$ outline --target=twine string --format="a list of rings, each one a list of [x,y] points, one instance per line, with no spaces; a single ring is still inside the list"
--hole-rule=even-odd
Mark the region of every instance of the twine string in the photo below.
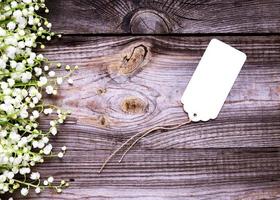
[[[134,146],[143,138],[150,134],[151,133],[158,130],[174,130],[183,126],[191,123],[191,121],[189,118],[187,121],[180,124],[171,124],[163,126],[156,126],[142,132],[140,132],[134,135],[128,139],[109,156],[107,158],[104,162],[99,171],[99,173],[101,173],[113,157],[122,149],[128,144],[131,142],[132,142],[124,152],[119,160],[119,163],[123,161],[124,158],[127,154],[132,148]]]

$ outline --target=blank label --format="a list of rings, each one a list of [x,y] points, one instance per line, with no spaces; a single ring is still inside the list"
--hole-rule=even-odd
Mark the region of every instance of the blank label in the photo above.
[[[184,104],[184,110],[188,113],[189,117],[192,121],[207,121],[211,119],[215,119],[218,115],[234,83],[246,59],[246,55],[242,52],[216,39],[212,39],[210,43],[205,52],[188,85],[180,101]]]

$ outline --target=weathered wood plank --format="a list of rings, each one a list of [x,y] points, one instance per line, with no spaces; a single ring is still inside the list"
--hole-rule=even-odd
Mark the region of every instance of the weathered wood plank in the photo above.
[[[185,200],[207,200],[211,199],[222,200],[229,200],[233,199],[238,200],[275,200],[279,199],[279,187],[275,185],[271,187],[269,183],[266,187],[261,186],[264,184],[256,184],[255,188],[248,186],[245,190],[243,186],[232,185],[226,186],[221,186],[217,185],[214,192],[211,187],[205,187],[181,188],[173,189],[175,188],[162,189],[134,188],[109,187],[103,188],[97,187],[90,189],[73,189],[70,191],[65,191],[63,195],[50,194],[46,194],[38,196],[34,195],[34,197],[28,199],[38,199],[43,200],[53,198],[51,199],[62,200],[69,199],[74,200],[78,200],[82,199],[89,200],[112,200],[110,199],[119,200]],[[228,193],[229,190],[233,192]]]
[[[209,37],[123,37],[119,38],[109,37],[101,37],[95,38],[85,37],[64,39],[59,46],[50,46],[45,53],[50,59],[80,64],[80,69],[74,77],[75,81],[74,87],[62,86],[63,93],[57,97],[56,103],[73,111],[72,117],[76,126],[82,130],[83,137],[91,132],[106,138],[114,136],[127,138],[133,134],[154,126],[175,123],[179,124],[187,120],[187,115],[183,111],[180,101],[181,96],[210,39]],[[280,37],[222,37],[221,39],[247,53],[248,59],[219,116],[216,120],[206,123],[196,123],[185,126],[168,134],[153,134],[146,143],[160,148],[178,147],[182,148],[233,147],[280,147],[280,56]]]
[[[53,175],[58,178],[72,179],[71,187],[60,196],[49,191],[39,196],[31,192],[29,199],[92,199],[97,200],[112,199],[116,200],[125,199],[149,200],[155,199],[277,199],[280,195],[280,88],[280,37],[218,37],[222,40],[247,53],[248,59],[218,118],[212,121],[187,125],[177,130],[165,132],[158,131],[143,139],[129,153],[120,165],[115,158],[101,175],[97,171],[106,157],[129,137],[152,126],[173,123],[181,123],[187,119],[187,115],[183,112],[180,102],[180,98],[211,37],[72,37],[68,36],[59,42],[55,41],[43,52],[52,60],[80,65],[80,69],[74,76],[74,86],[63,85],[59,96],[52,101],[74,112],[66,124],[61,127],[59,135],[54,141],[57,148],[67,144],[69,150],[64,160],[54,159],[39,167],[44,176]],[[47,125],[47,121],[43,119],[43,128]]]
[[[159,33],[163,34],[168,33],[280,33],[280,4],[279,0],[256,0],[252,1],[234,0],[229,0],[225,1],[221,0],[160,0],[153,1],[147,0],[90,0],[48,0],[47,2],[50,9],[49,20],[53,23],[55,31],[69,34],[88,33]]]
[[[66,198],[61,198],[57,195],[54,196],[55,199],[75,199],[77,200],[82,199],[103,200],[112,199],[123,200],[127,199],[140,200],[176,200],[194,200],[205,199],[203,200],[212,199],[218,199],[223,200],[236,199],[253,200],[260,199],[279,199],[279,191],[277,187],[271,188],[261,188],[261,190],[255,190],[250,188],[244,191],[240,191],[238,186],[234,187],[235,186],[224,187],[218,187],[217,192],[213,195],[208,187],[202,187],[198,189],[171,189],[167,190],[141,189],[121,189],[117,188],[113,189],[97,189],[93,191],[97,194],[97,197],[91,195],[93,190],[73,190],[73,192],[69,193]],[[233,188],[233,191],[236,192],[234,196],[226,192],[229,188]],[[141,194],[134,197],[130,193],[136,192]],[[203,197],[196,191],[200,191],[204,191]]]
[[[147,200],[154,199],[220,199],[277,199],[280,195],[280,177],[279,148],[257,148],[225,149],[160,149],[142,148],[129,154],[124,163],[119,164],[113,163],[101,174],[96,173],[105,155],[110,154],[109,150],[105,151],[101,150],[100,143],[93,138],[87,141],[83,138],[84,144],[71,134],[65,142],[69,145],[69,152],[63,161],[53,160],[44,164],[40,169],[44,175],[55,175],[58,179],[61,178],[68,180],[72,180],[71,187],[65,190],[64,193],[58,195],[55,192],[47,191],[37,196],[33,191],[28,198],[18,198],[22,199],[92,199],[97,200],[112,199],[116,200],[127,199]]]

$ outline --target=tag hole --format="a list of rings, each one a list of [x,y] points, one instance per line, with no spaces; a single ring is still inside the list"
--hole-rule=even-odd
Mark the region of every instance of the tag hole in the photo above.
[[[194,113],[193,116],[196,117],[197,117],[197,113]]]

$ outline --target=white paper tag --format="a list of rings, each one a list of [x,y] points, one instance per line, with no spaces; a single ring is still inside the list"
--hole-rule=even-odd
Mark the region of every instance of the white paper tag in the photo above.
[[[215,119],[218,115],[234,83],[246,59],[246,54],[216,39],[212,39],[203,56],[190,81],[180,101],[184,104],[184,110],[188,113],[190,120],[195,122],[200,121],[207,121],[211,119]]]

